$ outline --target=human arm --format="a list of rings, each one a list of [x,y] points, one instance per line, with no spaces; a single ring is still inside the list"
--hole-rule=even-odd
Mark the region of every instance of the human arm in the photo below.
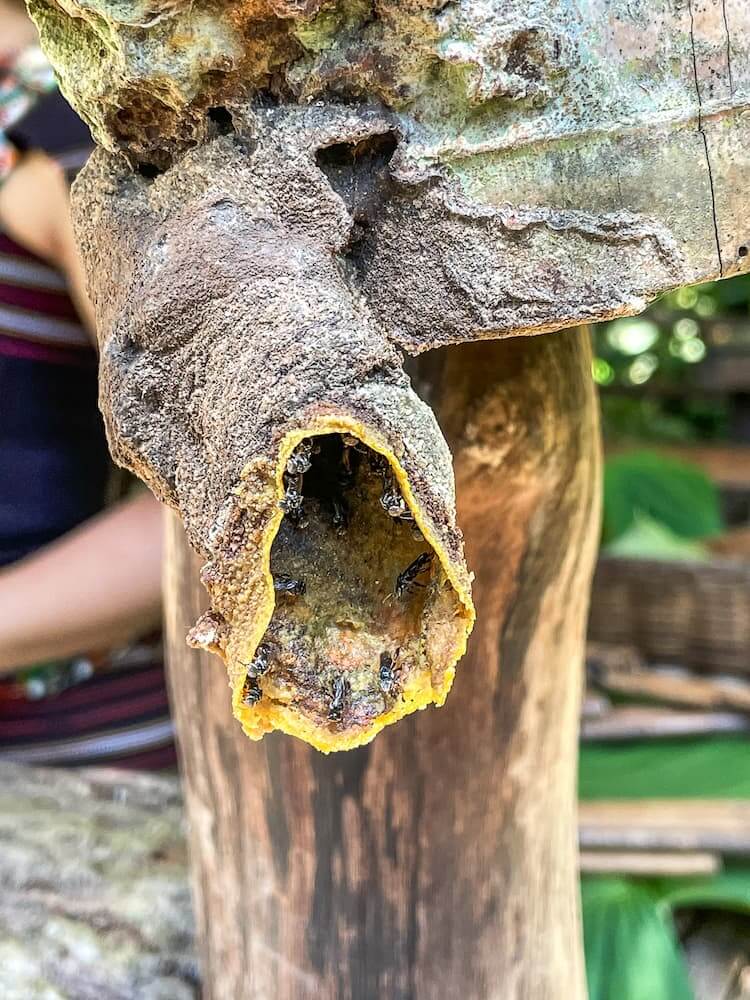
[[[160,615],[162,528],[162,508],[150,494],[142,493],[101,513],[38,552],[0,571],[0,675],[34,663],[60,658],[91,650],[101,650],[116,646],[157,625]]]

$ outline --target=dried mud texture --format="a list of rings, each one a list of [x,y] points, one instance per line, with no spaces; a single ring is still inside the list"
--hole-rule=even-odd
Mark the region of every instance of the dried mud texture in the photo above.
[[[389,132],[387,120],[343,114],[309,119],[304,143],[299,129],[250,121],[236,134],[217,137],[153,180],[131,173],[124,160],[98,151],[82,175],[76,190],[76,224],[92,285],[101,341],[101,397],[113,454],[180,513],[192,545],[208,559],[202,575],[211,599],[211,612],[193,629],[193,641],[219,653],[227,662],[236,714],[251,738],[277,728],[302,737],[322,750],[347,748],[369,740],[384,725],[419,707],[444,701],[473,621],[469,577],[456,524],[451,459],[432,412],[412,390],[397,351],[375,324],[365,300],[350,284],[337,257],[350,237],[352,220],[315,161],[315,147],[346,136],[354,143]],[[291,455],[304,439],[344,434],[363,443],[352,449],[361,471],[341,494],[350,508],[350,525],[339,535],[333,531],[326,490],[307,501],[307,527],[294,527],[280,505],[290,484],[284,473]],[[395,521],[382,508],[378,454],[386,459],[415,523]],[[261,639],[272,646],[272,668],[262,680],[263,698],[250,704],[246,696],[247,673]],[[434,553],[431,565],[407,594],[395,594],[397,576],[422,552]],[[305,579],[305,595],[275,595],[271,572]],[[382,684],[378,672],[384,652],[397,662],[398,684]],[[346,686],[341,713],[332,704],[336,683]]]

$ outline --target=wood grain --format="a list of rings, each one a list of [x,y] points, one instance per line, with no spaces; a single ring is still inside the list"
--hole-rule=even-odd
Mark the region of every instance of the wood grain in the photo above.
[[[402,721],[362,749],[326,756],[277,733],[251,744],[232,720],[222,663],[184,646],[184,633],[204,603],[195,562],[174,519],[170,524],[166,588],[171,680],[184,772],[206,1000],[258,998],[416,998],[458,997],[544,1000],[585,996],[578,908],[575,799],[576,745],[587,590],[598,532],[598,434],[587,336],[578,330],[547,337],[474,344],[427,355],[416,376],[417,387],[431,398],[455,456],[459,515],[475,580],[478,623],[447,704]]]
[[[702,851],[647,851],[607,850],[582,850],[579,855],[579,869],[584,874],[601,874],[634,875],[642,877],[679,877],[715,874],[721,870],[722,864],[720,854]]]
[[[602,800],[579,803],[579,836],[581,849],[611,849],[713,851],[725,854],[750,855],[750,802],[739,800],[654,799],[650,800]]]
[[[665,739],[678,737],[750,732],[750,719],[746,713],[717,711],[693,711],[650,706],[627,706],[613,708],[601,716],[582,719],[580,735],[583,741],[610,741],[652,739]]]

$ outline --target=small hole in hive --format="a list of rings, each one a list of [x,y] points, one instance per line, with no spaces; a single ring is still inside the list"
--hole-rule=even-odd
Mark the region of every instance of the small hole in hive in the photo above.
[[[219,134],[224,135],[228,135],[234,133],[235,129],[231,112],[225,106],[216,106],[208,109],[207,114],[208,118],[216,127]]]
[[[163,172],[159,167],[152,163],[146,162],[140,162],[136,168],[138,173],[146,179],[153,180]]]

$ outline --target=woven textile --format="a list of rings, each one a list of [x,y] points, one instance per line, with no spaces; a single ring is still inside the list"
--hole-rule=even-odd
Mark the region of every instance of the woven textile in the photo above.
[[[39,47],[31,47],[20,52],[0,54],[0,184],[14,167],[18,155],[15,146],[8,140],[6,132],[26,115],[40,96],[53,90],[56,85],[54,73]]]

